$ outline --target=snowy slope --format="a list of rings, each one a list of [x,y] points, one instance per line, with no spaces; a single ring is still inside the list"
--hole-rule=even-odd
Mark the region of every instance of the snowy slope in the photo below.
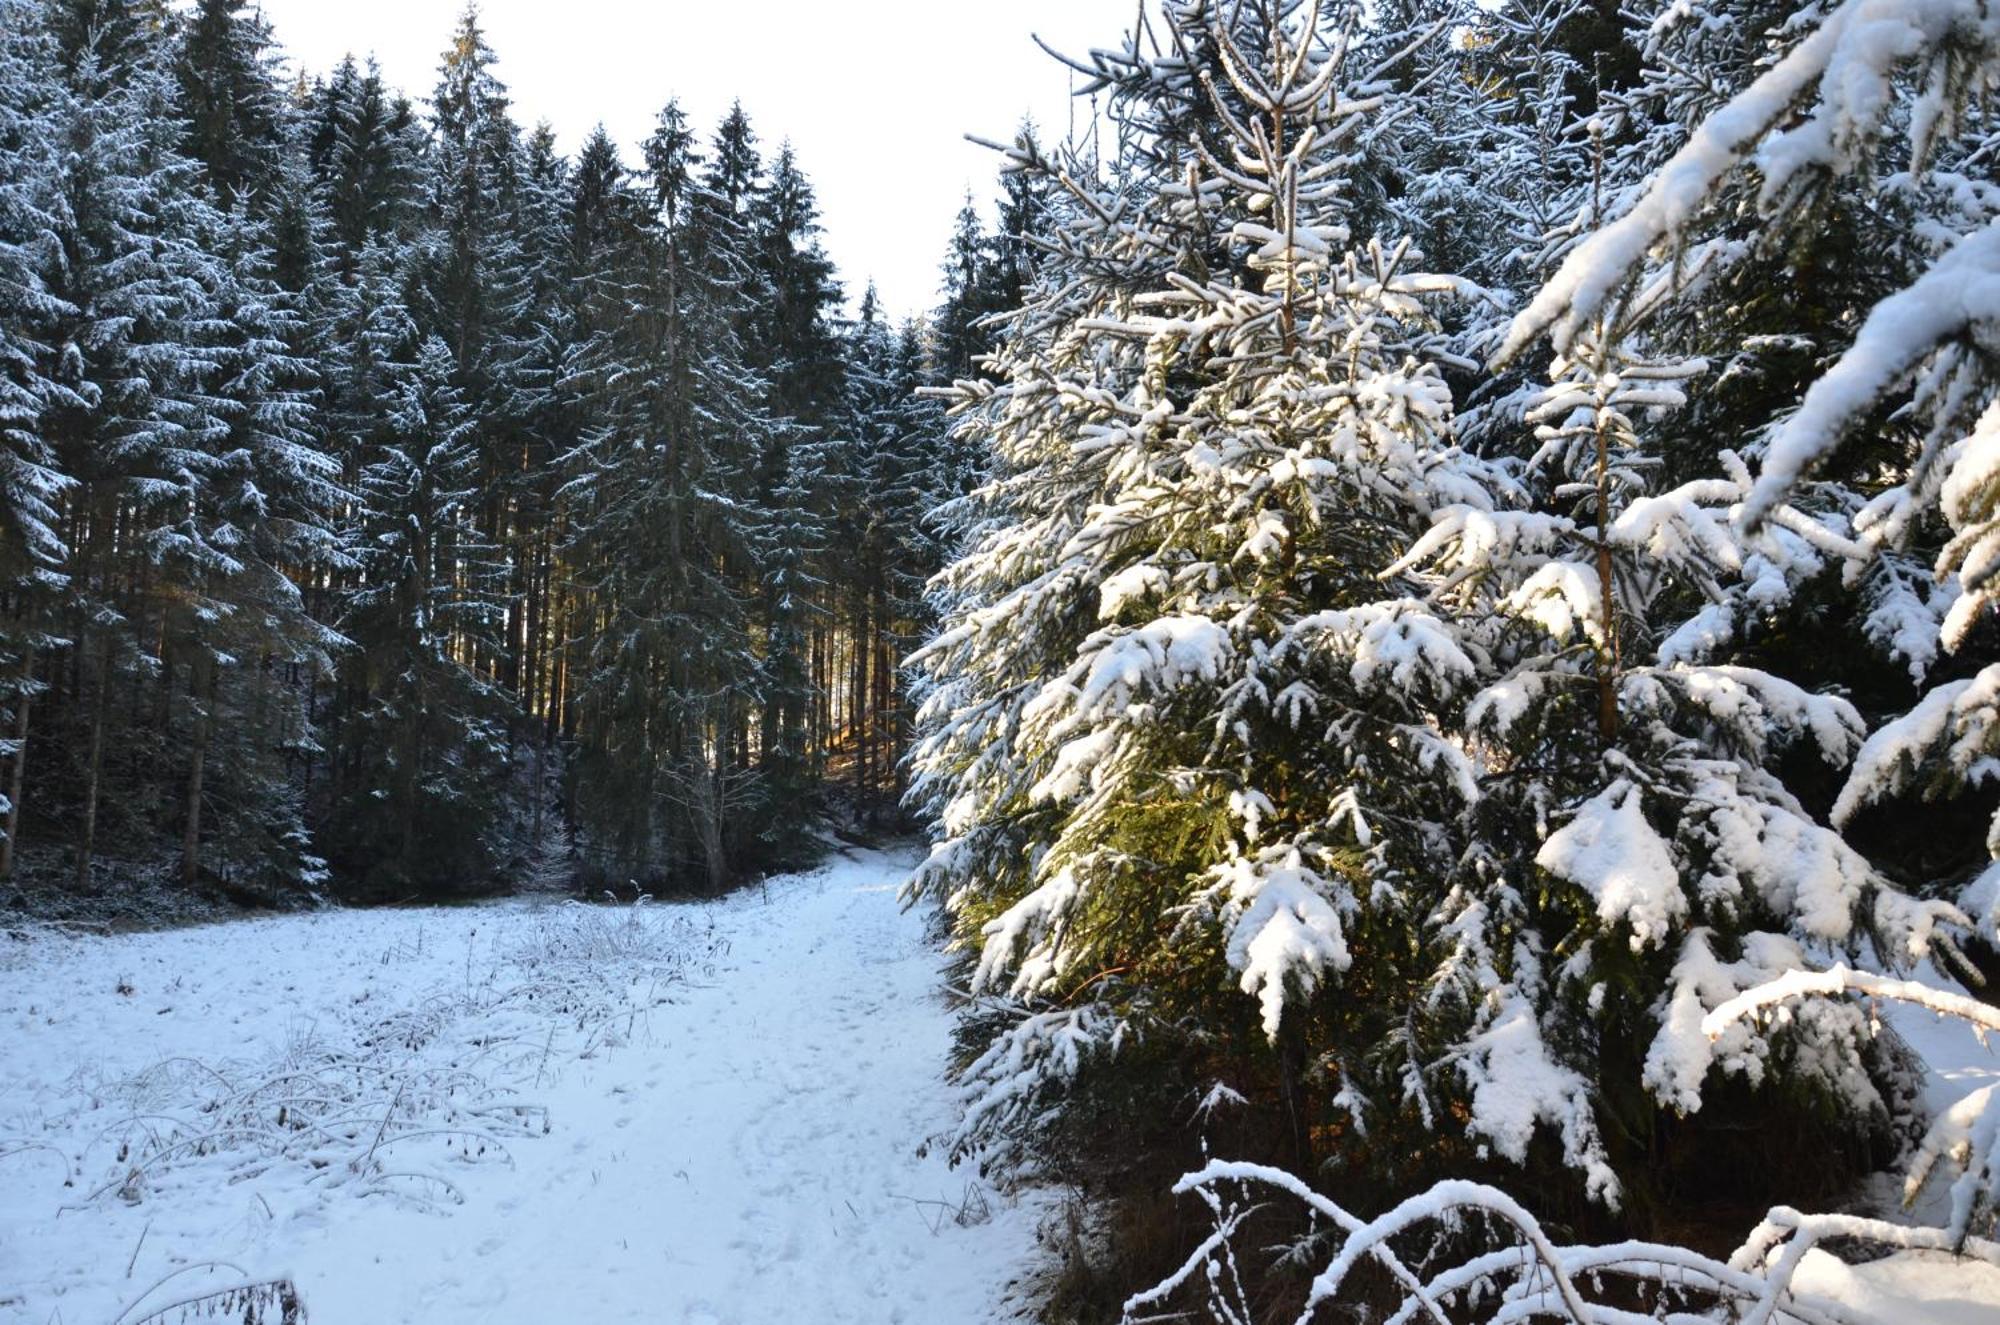
[[[1029,1260],[1036,1217],[914,1149],[951,1117],[942,1074],[950,1038],[934,946],[895,897],[910,860],[870,853],[709,906],[651,909],[636,918],[549,903],[311,915],[107,939],[0,940],[0,1321],[107,1321],[178,1265],[221,1259],[234,1268],[183,1274],[156,1290],[149,1304],[246,1276],[293,1275],[315,1323],[633,1321],[981,1322],[1000,1318],[1008,1278]],[[236,1092],[287,1065],[348,1061],[317,1047],[365,1045],[354,1052],[402,1065],[395,1092],[349,1108],[362,1119],[394,1113],[404,1155],[384,1163],[370,1122],[343,1148],[318,1139],[275,1156],[257,1130],[208,1155],[184,1149],[128,1185],[117,1178],[153,1137],[215,1118],[216,1067]],[[409,1082],[455,1081],[424,1114]],[[550,954],[587,957],[588,978]]]

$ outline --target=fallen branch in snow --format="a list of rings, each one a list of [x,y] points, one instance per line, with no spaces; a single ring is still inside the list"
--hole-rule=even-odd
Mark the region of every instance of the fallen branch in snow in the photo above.
[[[295,1285],[288,1279],[243,1282],[178,1298],[148,1309],[144,1314],[129,1317],[130,1325],[175,1325],[205,1317],[238,1321],[243,1325],[304,1325],[307,1315]],[[121,1313],[120,1322],[127,1319],[126,1313]]]
[[[73,1183],[75,1176],[67,1155],[57,1148],[49,1144],[29,1141],[0,1145],[0,1161],[4,1161],[19,1155],[31,1153],[46,1153],[54,1156],[63,1167],[64,1173],[64,1185],[68,1186]]]
[[[109,1325],[125,1325],[147,1300],[169,1283],[184,1276],[201,1272],[228,1271],[240,1280],[247,1280],[251,1277],[242,1267],[226,1261],[212,1260],[183,1265],[163,1274],[132,1300],[112,1320]],[[140,1320],[158,1314],[154,1312]]]

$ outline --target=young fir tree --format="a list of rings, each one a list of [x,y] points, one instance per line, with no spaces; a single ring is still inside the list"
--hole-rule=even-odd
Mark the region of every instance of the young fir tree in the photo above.
[[[1446,511],[1404,564],[1427,571],[1434,600],[1486,625],[1487,652],[1501,672],[1467,708],[1464,741],[1490,761],[1455,930],[1463,945],[1441,973],[1477,995],[1475,1033],[1458,1067],[1474,1097],[1521,1100],[1520,1077],[1539,1081],[1538,1097],[1589,1100],[1619,1175],[1642,1202],[1691,1184],[1761,1193],[1774,1178],[1767,1145],[1716,1172],[1740,1108],[1781,1116],[1799,1158],[1774,1174],[1799,1191],[1807,1155],[1820,1183],[1836,1183],[1907,1102],[1893,1047],[1877,1042],[1867,1010],[1835,1000],[1810,1003],[1770,1035],[1741,1024],[1713,1041],[1699,1028],[1704,1012],[1749,986],[1861,952],[1888,966],[1953,955],[1950,908],[1912,899],[1841,830],[1870,796],[1898,791],[1907,750],[1883,732],[1862,747],[1863,719],[1850,702],[1809,688],[1839,666],[1801,653],[1816,629],[1814,599],[1860,579],[1908,488],[1865,509],[1838,484],[1801,481],[1802,458],[1829,449],[1841,429],[1893,397],[1910,440],[1963,427],[1993,388],[1990,375],[1903,323],[1832,272],[1874,221],[1789,242],[1796,227],[1839,214],[1881,146],[1903,59],[1852,28],[1889,12],[1855,3],[1811,30],[1765,17],[1753,26],[1778,48],[1761,71],[1674,58],[1662,85],[1708,107],[1648,179],[1624,189],[1599,176],[1585,237],[1509,330],[1502,356],[1517,358],[1548,331],[1555,351],[1549,384],[1528,412],[1539,444],[1527,467],[1527,509]],[[1828,367],[1771,371],[1770,317],[1834,333],[1845,319],[1766,292],[1775,285],[1857,308],[1855,344]],[[1947,80],[1918,85],[1916,162],[1954,150],[1947,140],[1924,142],[1965,88]],[[1948,67],[1971,39],[1943,18],[1918,32]],[[1946,407],[1907,384],[1929,355],[1954,381]],[[1598,123],[1642,156],[1676,135]],[[1546,1107],[1520,1111],[1506,1151],[1521,1156]],[[1893,367],[1868,340],[1877,325],[1898,345]],[[1730,358],[1707,365],[1686,352],[1712,346]],[[1837,802],[1827,778],[1856,761]],[[1760,477],[1729,446],[1764,459]],[[1693,43],[1733,28],[1718,20]]]
[[[960,388],[961,426],[996,450],[999,474],[977,497],[973,547],[937,583],[955,609],[919,660],[929,682],[914,794],[941,819],[940,838],[913,887],[949,906],[958,944],[979,954],[974,987],[1013,998],[991,1047],[966,1070],[971,1103],[960,1143],[992,1142],[1001,1156],[1048,1118],[1088,1126],[1114,1078],[1094,1071],[1109,1054],[1127,1083],[1229,1077],[1305,1162],[1341,1113],[1370,1125],[1405,1109],[1404,1059],[1381,1051],[1419,1033],[1434,917],[1476,787],[1477,766],[1444,732],[1479,668],[1452,624],[1379,574],[1439,506],[1490,501],[1505,477],[1453,446],[1450,396],[1435,366],[1411,352],[1428,331],[1419,296],[1453,283],[1403,271],[1398,254],[1347,234],[1342,165],[1378,104],[1370,73],[1346,66],[1347,33],[1317,7],[1170,4],[1174,48],[1202,59],[1152,60],[1135,44],[1099,60],[1131,131],[1123,188],[1084,189],[1039,285],[996,357],[1002,384]],[[1067,1112],[1047,1106],[1092,1082]]]
[[[1979,419],[1993,393],[1993,374],[1972,341],[1989,312],[1976,298],[1939,296],[1990,269],[1992,209],[1961,189],[1965,165],[1990,149],[1991,129],[1965,105],[1992,75],[1992,36],[1951,5],[1918,13],[1890,0],[1843,4],[1812,21],[1746,8],[1704,26],[1741,41],[1685,36],[1719,68],[1704,89],[1665,76],[1670,100],[1698,117],[1644,185],[1620,200],[1616,218],[1577,249],[1516,323],[1505,350],[1522,351],[1546,332],[1559,351],[1579,341],[1632,289],[1661,288],[1655,322],[1666,337],[1730,299],[1740,271],[1793,254],[1785,282],[1811,287],[1829,252],[1838,261],[1897,249],[1874,242],[1875,209],[1910,208],[1921,220],[1899,238],[1919,260],[1871,301],[1862,282],[1838,292],[1851,331],[1764,390],[1777,397],[1737,435],[1760,466],[1753,486],[1739,475],[1737,527],[1748,533],[1813,535],[1871,594],[1870,631],[1890,644],[1919,676],[1976,637],[1988,608],[1977,571],[1964,579],[1958,557],[1977,542],[1942,543],[1934,517],[1977,531],[1981,471],[1958,466],[1978,453]],[[1875,795],[1896,795],[1903,785],[1881,761],[1888,740],[1878,735],[1860,760],[1833,814],[1844,825]],[[1705,633],[1721,648],[1757,633],[1760,598],[1732,595],[1707,614]],[[1925,596],[1883,591],[1875,576],[1908,582],[1912,564],[1934,559],[1939,573],[1960,577],[1956,591]],[[1863,506],[1838,480],[1861,465],[1881,466],[1889,482]],[[1870,23],[1907,22],[1908,41],[1892,49],[1869,38]],[[1758,219],[1764,234],[1747,246],[1735,234],[1746,216]],[[1762,335],[1748,335],[1747,352],[1765,351]],[[1814,533],[1792,511],[1812,509]],[[1948,774],[1933,793],[1957,785]],[[1760,57],[1746,68],[1745,45]]]

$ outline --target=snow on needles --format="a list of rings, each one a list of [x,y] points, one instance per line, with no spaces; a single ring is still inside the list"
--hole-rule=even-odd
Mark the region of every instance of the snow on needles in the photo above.
[[[1570,823],[1550,837],[1537,853],[1536,863],[1545,870],[1587,890],[1596,901],[1598,915],[1607,925],[1628,924],[1631,931],[1630,943],[1635,952],[1664,941],[1688,908],[1671,851],[1646,820],[1638,788],[1621,779],[1581,806]]]
[[[1744,507],[1744,519],[1754,524],[1782,502],[1813,464],[1833,448],[1851,422],[1895,386],[1944,341],[1970,327],[2000,323],[2000,220],[1961,240],[1913,284],[1874,306],[1846,354],[1809,388],[1799,409],[1777,429],[1768,443],[1763,470]]]
[[[1676,241],[1725,176],[1747,163],[1760,141],[1769,143],[1756,162],[1764,172],[1762,200],[1766,205],[1785,194],[1804,168],[1852,169],[1855,146],[1867,140],[1890,104],[1886,88],[1892,69],[1942,44],[1953,32],[1978,31],[1990,47],[1998,33],[2000,15],[1978,0],[1845,0],[1811,34],[1701,125],[1616,219],[1579,245],[1510,327],[1496,358],[1507,362],[1547,331],[1561,350],[1592,321],[1662,241]],[[1822,90],[1818,113],[1790,133],[1766,137],[1815,86]]]
[[[1338,908],[1327,900],[1327,881],[1305,864],[1298,848],[1287,847],[1225,862],[1214,871],[1227,896],[1228,928],[1227,959],[1241,975],[1240,988],[1258,998],[1266,1037],[1276,1042],[1286,1002],[1288,978],[1298,995],[1310,996],[1324,971],[1344,972],[1351,963]]]

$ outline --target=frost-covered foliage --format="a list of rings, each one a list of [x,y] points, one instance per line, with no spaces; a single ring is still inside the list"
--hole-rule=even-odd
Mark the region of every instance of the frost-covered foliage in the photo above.
[[[1403,881],[1436,877],[1452,858],[1454,828],[1475,796],[1476,764],[1440,727],[1481,668],[1453,626],[1378,573],[1442,506],[1490,507],[1507,480],[1453,444],[1450,392],[1424,348],[1427,299],[1456,284],[1410,270],[1402,252],[1349,234],[1343,197],[1346,155],[1382,111],[1385,83],[1351,51],[1348,18],[1318,9],[1175,4],[1163,16],[1194,65],[1127,53],[1098,60],[1129,127],[1124,178],[1107,185],[1067,172],[1068,204],[1050,266],[994,362],[1001,385],[965,384],[961,432],[994,449],[1002,473],[973,499],[980,536],[937,586],[957,608],[917,663],[935,681],[916,758],[917,795],[939,813],[943,833],[912,887],[949,903],[961,944],[978,953],[974,987],[1021,999],[1025,1015],[970,1071],[988,1089],[968,1115],[974,1135],[1018,1118],[1039,1077],[1074,1073],[1081,1040],[1112,1053],[1123,1035],[1252,1014],[1260,1038],[1343,1060],[1361,1093],[1389,1008],[1332,994],[1352,981],[1406,988],[1423,978],[1409,945],[1428,907]],[[1241,990],[1245,1003],[1216,1002],[1219,982]]]

